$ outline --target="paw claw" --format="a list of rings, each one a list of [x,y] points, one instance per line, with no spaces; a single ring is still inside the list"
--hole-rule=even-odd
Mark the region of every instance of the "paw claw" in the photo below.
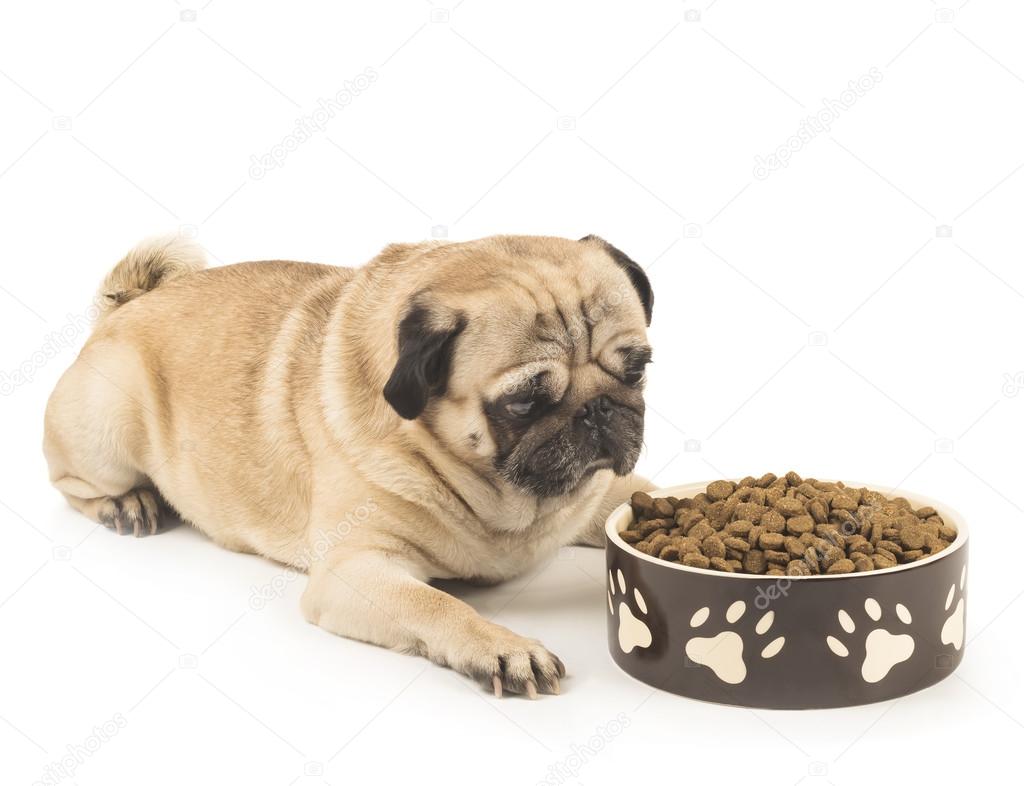
[[[491,690],[496,698],[511,694],[518,694],[535,700],[541,693],[556,694],[560,692],[559,678],[565,674],[564,664],[538,641],[519,636],[499,626],[493,626],[487,633],[465,645],[457,658],[443,656],[437,658],[478,681],[486,689]]]
[[[564,677],[566,673],[566,670],[563,662],[556,656],[552,655],[555,662],[557,674],[558,678]],[[557,678],[556,683],[557,685]]]

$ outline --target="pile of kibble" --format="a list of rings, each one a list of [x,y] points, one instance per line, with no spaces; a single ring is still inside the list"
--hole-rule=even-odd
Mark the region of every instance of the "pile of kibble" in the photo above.
[[[654,498],[640,491],[630,497],[634,519],[620,537],[634,548],[650,556],[696,568],[755,574],[797,576],[847,573],[883,569],[913,562],[946,549],[958,534],[932,507],[915,508],[902,496],[891,499],[876,491],[801,477],[792,471],[781,477],[769,473],[760,478],[747,477],[737,483],[726,480],[714,481],[693,498]]]

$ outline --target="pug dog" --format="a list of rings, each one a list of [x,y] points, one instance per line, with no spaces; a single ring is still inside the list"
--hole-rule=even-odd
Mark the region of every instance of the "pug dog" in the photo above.
[[[308,620],[334,633],[423,656],[478,680],[495,693],[558,693],[565,666],[540,643],[485,619],[466,603],[430,584],[432,578],[498,583],[545,561],[565,544],[603,545],[606,514],[648,482],[631,475],[641,448],[653,293],[641,266],[600,238],[497,236],[473,241],[391,244],[361,269],[283,261],[252,262],[207,269],[201,248],[179,237],[146,242],[132,251],[109,274],[98,295],[101,312],[91,337],[53,392],[46,408],[44,446],[51,482],[80,513],[120,533],[153,534],[166,507],[228,549],[261,555],[309,574],[300,607]]]

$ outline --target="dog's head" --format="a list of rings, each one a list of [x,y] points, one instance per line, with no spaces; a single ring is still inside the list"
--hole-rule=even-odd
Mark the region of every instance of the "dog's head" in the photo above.
[[[597,470],[610,469],[621,476],[630,473],[639,455],[643,433],[645,367],[652,357],[645,330],[651,318],[654,297],[643,269],[620,251],[594,235],[575,241],[553,238],[502,236],[473,242],[437,246],[423,253],[416,265],[427,271],[424,284],[407,302],[397,330],[397,360],[382,394],[401,418],[419,421],[445,448],[480,471],[502,479],[535,496],[550,497],[569,493]]]

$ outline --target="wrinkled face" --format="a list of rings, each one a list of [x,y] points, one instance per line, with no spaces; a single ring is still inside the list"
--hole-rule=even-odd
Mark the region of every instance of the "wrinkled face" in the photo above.
[[[536,319],[536,357],[499,375],[498,383],[483,392],[483,409],[494,445],[493,466],[506,480],[537,496],[555,496],[567,493],[596,470],[609,468],[621,475],[628,474],[635,465],[642,445],[644,410],[643,398],[644,370],[652,354],[642,334],[617,330],[613,320],[599,319],[590,325],[591,317],[580,314],[576,331],[570,319],[568,330],[559,320],[540,313]]]
[[[567,494],[598,470],[609,469],[622,476],[631,472],[638,458],[643,438],[645,368],[652,358],[645,331],[651,313],[652,295],[642,270],[618,250],[596,238],[577,240],[514,238],[499,246],[512,257],[479,266],[485,270],[480,280],[473,280],[473,270],[464,270],[454,292],[437,289],[432,312],[425,296],[408,314],[419,314],[415,325],[405,325],[405,349],[433,358],[413,374],[392,374],[390,402],[404,416],[418,417],[452,454],[538,498]],[[402,412],[395,376],[433,380],[426,394]],[[438,319],[436,301],[446,303]]]

